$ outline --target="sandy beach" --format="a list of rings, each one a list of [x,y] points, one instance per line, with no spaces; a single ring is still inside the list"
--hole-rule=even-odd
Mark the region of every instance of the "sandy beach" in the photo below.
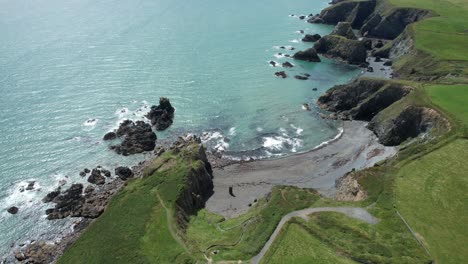
[[[206,207],[209,211],[218,213],[228,218],[237,216],[246,212],[254,201],[267,195],[275,185],[288,185],[306,188],[314,188],[326,197],[332,197],[335,192],[335,181],[353,169],[361,169],[372,166],[378,162],[396,154],[397,149],[393,147],[386,147],[378,143],[378,139],[371,131],[366,128],[367,123],[359,121],[344,121],[343,126],[343,132],[341,136],[324,147],[311,151],[273,160],[262,160],[240,164],[235,164],[214,170],[214,193],[206,203]],[[229,187],[233,188],[233,197],[229,192]]]

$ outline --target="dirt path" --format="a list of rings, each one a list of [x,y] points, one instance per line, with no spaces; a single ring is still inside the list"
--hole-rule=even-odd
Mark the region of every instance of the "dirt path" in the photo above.
[[[250,260],[252,264],[258,264],[264,256],[273,243],[282,228],[291,218],[296,217],[300,217],[308,221],[308,215],[319,212],[336,212],[345,214],[349,217],[361,220],[366,222],[370,224],[376,224],[378,221],[378,219],[371,215],[366,209],[355,207],[321,207],[319,208],[310,208],[292,212],[284,216],[279,223],[277,227],[267,242],[262,249],[260,253]]]
[[[167,227],[170,233],[174,240],[180,244],[182,246],[186,253],[190,254],[185,244],[182,240],[173,229],[171,225],[172,222],[173,224],[173,220],[170,214],[171,212],[165,205],[164,201],[162,199],[157,191],[156,190],[156,194],[159,201],[165,211],[167,224]]]

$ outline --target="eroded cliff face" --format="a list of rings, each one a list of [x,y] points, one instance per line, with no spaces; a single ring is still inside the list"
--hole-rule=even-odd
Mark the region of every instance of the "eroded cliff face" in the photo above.
[[[426,107],[416,106],[409,103],[399,104],[415,89],[400,82],[378,79],[364,78],[360,78],[349,84],[339,85],[332,88],[319,98],[317,103],[321,108],[334,113],[338,118],[370,121],[369,128],[378,136],[379,140],[383,145],[390,146],[394,146],[399,145],[409,139],[419,137],[424,140],[432,138],[432,135],[439,134],[450,129],[449,122],[435,110]]]
[[[315,23],[336,24],[340,22],[349,22],[354,29],[359,29],[362,35],[371,37],[389,39],[395,39],[403,32],[408,25],[421,20],[432,15],[430,11],[426,10],[411,8],[400,8],[394,7],[385,0],[376,0],[362,1],[354,0],[352,1],[345,1],[337,3],[323,10],[318,17],[311,18],[308,22]]]
[[[409,24],[419,21],[429,16],[430,12],[426,10],[411,8],[391,8],[389,12],[387,9],[382,8],[378,8],[365,22],[359,31],[364,35],[380,38],[389,39],[394,39],[398,37],[405,29]]]
[[[188,171],[185,179],[185,183],[179,192],[175,205],[176,211],[175,213],[178,225],[184,230],[187,227],[190,216],[196,214],[201,209],[205,207],[205,203],[213,193],[212,169],[205,152],[205,148],[200,143],[199,139],[191,141],[188,145],[185,146],[185,150],[181,152],[184,158],[188,161],[193,164],[193,167]]]
[[[346,62],[350,64],[356,64],[358,65],[366,62],[367,54],[367,50],[363,42],[358,40],[348,39],[344,37],[336,35],[328,35],[321,38],[314,46],[315,50],[319,53],[332,58],[337,58]]]
[[[436,111],[430,108],[411,105],[405,108],[395,116],[384,118],[377,116],[370,122],[368,127],[377,135],[381,143],[388,146],[394,146],[399,145],[409,139],[418,137],[425,138],[431,138],[431,135],[434,130],[445,130],[449,129],[449,124],[447,120]]]
[[[335,199],[339,201],[360,201],[365,200],[368,196],[367,192],[364,189],[359,183],[357,179],[354,176],[355,172],[349,172],[342,177],[337,180],[335,184],[337,191],[335,195]]]
[[[371,120],[379,112],[405,96],[413,90],[413,88],[402,84],[383,80],[363,78],[360,78],[349,84],[335,86],[329,90],[322,96],[318,100],[318,105],[325,110],[338,113],[341,118],[346,119],[366,120],[367,121]]]
[[[321,22],[328,24],[336,24],[339,22],[347,22],[351,23],[352,27],[357,29],[361,27],[367,18],[374,10],[376,4],[376,0],[369,0],[367,1],[341,1],[323,10],[319,16]]]

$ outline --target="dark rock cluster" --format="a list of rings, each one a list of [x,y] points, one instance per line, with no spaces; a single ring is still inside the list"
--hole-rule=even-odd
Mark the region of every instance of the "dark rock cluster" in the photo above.
[[[173,123],[174,115],[175,110],[171,104],[168,98],[162,97],[161,96],[158,106],[152,106],[150,111],[146,116],[151,122],[151,124],[155,127],[157,131],[161,131],[167,129]]]
[[[316,49],[312,48],[310,48],[304,51],[299,51],[293,55],[293,58],[298,60],[302,60],[312,62],[320,62],[321,60],[318,56]]]
[[[331,57],[340,59],[349,63],[358,65],[366,62],[367,54],[367,50],[362,41],[348,39],[344,37],[336,35],[328,35],[323,37],[319,41],[315,43],[314,47],[317,52],[325,55]]]
[[[321,37],[321,35],[317,34],[306,34],[302,39],[302,41],[307,42],[314,42],[318,41]]]
[[[111,146],[111,149],[115,150],[119,154],[126,155],[124,156],[139,153],[146,151],[150,151],[154,150],[156,143],[157,136],[152,130],[151,125],[148,124],[142,121],[137,121],[125,120],[119,127],[116,132],[109,132],[111,133],[115,133],[117,137],[123,137],[123,140],[121,144]]]

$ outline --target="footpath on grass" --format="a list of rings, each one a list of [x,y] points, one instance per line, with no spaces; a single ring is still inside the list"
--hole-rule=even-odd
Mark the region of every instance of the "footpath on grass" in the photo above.
[[[258,255],[257,255],[251,259],[251,264],[258,264],[264,256],[273,243],[283,227],[286,223],[294,217],[300,217],[304,219],[304,220],[308,220],[308,215],[315,213],[322,212],[336,212],[344,214],[352,218],[358,219],[370,224],[374,224],[378,223],[378,219],[373,216],[365,209],[357,207],[321,207],[317,208],[309,208],[292,212],[284,216],[283,217],[273,233]]]

